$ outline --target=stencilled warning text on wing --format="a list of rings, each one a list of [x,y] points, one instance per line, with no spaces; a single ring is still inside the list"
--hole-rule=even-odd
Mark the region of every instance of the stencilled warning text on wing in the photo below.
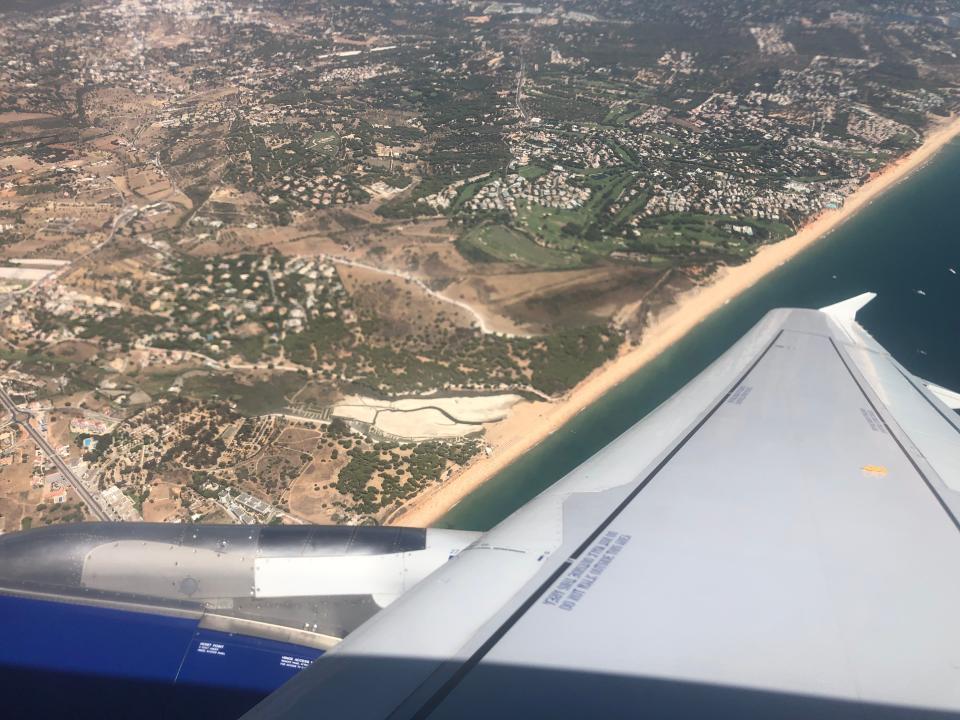
[[[876,412],[871,409],[861,407],[860,411],[866,421],[872,430],[886,435],[886,431],[884,427],[883,422]]]
[[[552,605],[566,611],[574,610],[596,582],[612,563],[630,540],[632,536],[614,531],[607,531],[590,549],[579,558],[543,600],[543,604]]]
[[[747,396],[751,393],[753,388],[751,386],[741,385],[734,390],[728,397],[727,402],[729,404],[741,405],[746,400]]]

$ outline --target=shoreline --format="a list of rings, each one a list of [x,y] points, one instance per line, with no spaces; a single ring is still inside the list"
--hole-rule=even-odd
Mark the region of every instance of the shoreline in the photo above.
[[[647,325],[639,345],[625,348],[612,360],[597,369],[560,399],[549,402],[527,402],[516,405],[505,420],[485,426],[487,444],[494,449],[491,455],[477,458],[444,484],[430,489],[409,501],[402,509],[391,514],[387,524],[424,527],[434,523],[467,496],[573,418],[581,411],[628,378],[693,329],[715,311],[845,222],[889,189],[908,177],[936,155],[939,150],[960,134],[960,115],[932,126],[921,146],[887,166],[849,196],[840,209],[825,211],[813,218],[795,234],[774,244],[762,246],[750,260],[740,266],[721,268],[708,283],[678,295],[670,306]]]

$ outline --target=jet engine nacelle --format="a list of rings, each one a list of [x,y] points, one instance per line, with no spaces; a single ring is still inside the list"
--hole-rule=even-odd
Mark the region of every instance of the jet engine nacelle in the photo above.
[[[195,609],[220,617],[306,630],[339,639],[472,543],[480,533],[395,527],[184,525],[152,523],[85,523],[45,527],[0,537],[0,591],[71,601],[133,603]]]

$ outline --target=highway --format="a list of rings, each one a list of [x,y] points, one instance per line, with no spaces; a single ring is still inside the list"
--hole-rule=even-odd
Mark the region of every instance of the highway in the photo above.
[[[18,424],[24,428],[36,444],[62,475],[73,487],[86,504],[91,512],[98,520],[107,521],[111,519],[65,463],[36,428],[29,421],[31,417],[29,413],[17,407],[4,389],[0,388],[0,402],[11,414],[14,423]]]
[[[523,60],[523,56],[521,51],[521,66],[518,78],[516,93],[516,107],[520,115],[523,122],[526,122],[527,118],[526,114],[522,106],[521,100],[522,96],[522,89],[525,77],[525,65]]]

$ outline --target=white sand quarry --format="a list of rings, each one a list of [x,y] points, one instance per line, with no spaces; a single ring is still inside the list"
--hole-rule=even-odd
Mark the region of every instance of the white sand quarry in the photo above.
[[[521,396],[514,394],[485,396],[432,397],[408,398],[391,401],[381,400],[360,396],[348,396],[332,408],[331,414],[335,417],[367,423],[386,435],[410,441],[461,437],[482,431],[484,423],[496,422],[505,418],[513,405],[522,400]]]

